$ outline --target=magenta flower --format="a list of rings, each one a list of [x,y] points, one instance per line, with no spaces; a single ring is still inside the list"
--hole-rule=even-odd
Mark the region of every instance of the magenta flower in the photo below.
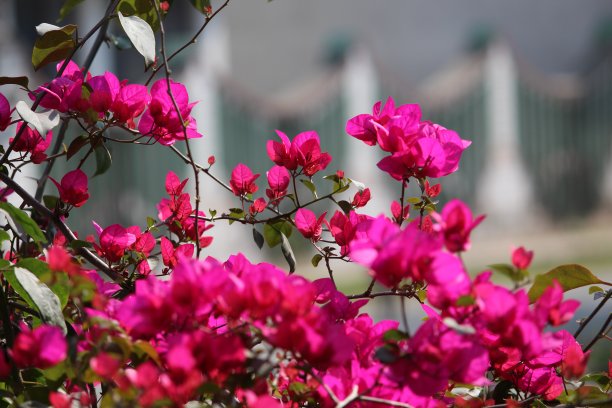
[[[234,168],[231,174],[230,186],[233,192],[237,196],[241,196],[254,193],[258,190],[258,186],[255,184],[255,180],[261,175],[257,174],[253,174],[249,167],[244,164],[240,163]]]
[[[115,119],[122,123],[128,122],[131,128],[135,127],[133,122],[135,118],[142,114],[150,99],[147,88],[143,85],[137,84],[130,84],[128,85],[123,85],[115,97],[110,109]]]
[[[521,247],[514,249],[512,253],[512,263],[517,269],[524,270],[530,266],[535,252],[526,250],[522,245]]]
[[[38,164],[47,159],[46,150],[50,145],[52,138],[52,131],[49,131],[44,139],[40,135],[37,130],[32,129],[24,124],[19,125],[22,126],[27,126],[14,146],[14,151],[30,153],[32,162]],[[14,139],[10,138],[9,142],[12,143]]]
[[[272,167],[266,174],[268,183],[270,188],[266,189],[266,195],[270,200],[272,204],[277,205],[280,201],[286,194],[290,181],[290,175],[288,171],[285,167],[279,166],[278,165]]]
[[[323,223],[328,223],[325,219],[326,212],[317,218],[314,212],[305,208],[301,208],[297,210],[295,217],[295,224],[300,233],[306,238],[310,239],[314,242],[320,240],[322,232],[322,227]]]
[[[313,131],[307,131],[299,134],[291,141],[282,131],[276,131],[282,142],[272,141],[267,141],[267,153],[271,160],[276,164],[284,167],[289,170],[295,170],[299,166],[303,166],[303,173],[310,177],[319,171],[324,170],[331,161],[331,156],[325,152],[321,152],[320,142],[318,134]]]
[[[291,151],[291,142],[285,133],[279,130],[276,130],[277,135],[281,138],[281,142],[273,141],[272,140],[268,141],[266,147],[269,158],[276,164],[290,170],[295,170],[297,167],[297,157]]]
[[[57,110],[63,113],[73,110],[84,111],[88,108],[88,103],[83,97],[82,91],[84,78],[82,72],[76,63],[71,60],[60,77],[55,78],[51,82],[37,88],[30,96],[32,100],[36,99],[37,95],[45,90],[46,92],[42,98],[40,104],[44,108]],[[56,67],[57,71],[63,64],[63,60]]]
[[[5,96],[0,92],[0,131],[4,131],[7,128],[11,121],[11,111],[9,102]]]
[[[79,169],[77,169],[70,172],[66,173],[59,184],[53,177],[49,177],[58,189],[61,201],[75,207],[80,207],[89,199],[88,186],[88,179],[86,174]]]
[[[32,367],[43,369],[51,367],[59,363],[65,359],[67,355],[67,343],[61,329],[55,326],[42,325],[32,330],[23,324],[21,326],[21,332],[17,335],[11,352],[12,358],[16,365],[21,368]]]
[[[197,125],[195,120],[190,114],[195,103],[190,103],[187,91],[184,85],[170,80],[170,88],[177,106],[180,113],[180,118],[168,91],[168,87],[166,79],[160,79],[153,84],[151,88],[151,99],[147,109],[142,116],[139,122],[138,127],[139,132],[144,135],[152,135],[160,143],[164,145],[172,145],[177,140],[183,140],[186,138],[198,138],[202,136],[197,130]],[[142,96],[142,90],[138,93]],[[180,122],[182,117],[183,123]]]
[[[107,259],[111,262],[118,262],[132,244],[136,243],[136,237],[125,228],[118,224],[115,224],[103,229],[96,223],[92,222],[99,237],[99,245],[94,243],[94,247],[99,254]]]
[[[442,233],[444,237],[444,242],[447,249],[451,252],[460,252],[467,251],[470,247],[470,235],[472,230],[481,223],[485,216],[481,215],[474,219],[471,211],[468,206],[458,199],[453,199],[447,203],[439,215],[435,215],[439,223],[437,227]]]
[[[95,76],[87,80],[87,84],[91,87],[91,93],[89,97],[89,102],[92,109],[99,113],[106,113],[111,107],[115,99],[119,92],[120,86],[120,82],[114,74],[106,71],[105,74],[100,76]]]

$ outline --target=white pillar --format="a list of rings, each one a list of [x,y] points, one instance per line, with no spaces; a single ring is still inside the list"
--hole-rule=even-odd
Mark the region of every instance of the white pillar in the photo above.
[[[532,201],[532,187],[519,151],[519,126],[517,74],[511,49],[503,42],[499,41],[492,44],[488,49],[485,70],[487,122],[487,149],[485,169],[479,183],[478,199],[481,210],[488,215],[488,224],[509,227],[529,224],[525,220],[530,214],[530,205]]]

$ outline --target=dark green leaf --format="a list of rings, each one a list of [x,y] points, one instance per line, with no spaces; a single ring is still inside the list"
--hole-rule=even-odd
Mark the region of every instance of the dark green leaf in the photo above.
[[[352,209],[352,204],[345,200],[341,200],[337,202],[337,203],[345,214],[349,214]]]
[[[3,85],[12,84],[22,86],[22,87],[27,89],[28,88],[29,80],[27,76],[23,76],[13,77],[2,76],[1,78],[0,76],[0,86]]]
[[[11,237],[8,233],[8,232],[2,229],[0,229],[0,243],[11,239]]]
[[[69,57],[76,45],[75,34],[78,26],[72,24],[54,29],[49,29],[50,25],[38,31],[44,33],[36,40],[32,54],[32,64],[36,70],[49,63],[63,60]]]
[[[67,329],[65,323],[62,312],[61,303],[57,295],[46,285],[39,280],[33,273],[26,269],[16,266],[14,269],[5,271],[4,275],[7,280],[15,290],[30,306],[38,311],[43,321],[50,324],[58,326],[66,333]]]
[[[394,363],[397,359],[398,357],[392,350],[387,347],[381,347],[376,350],[375,354],[375,358],[376,358],[380,361],[385,364],[390,364]]]
[[[493,391],[492,395],[496,403],[500,404],[505,402],[506,399],[510,396],[510,392],[514,387],[513,383],[507,380],[503,380],[496,385]]]
[[[383,336],[383,340],[386,342],[398,342],[409,338],[408,334],[400,330],[395,329],[391,329],[391,330],[386,331]]]
[[[217,211],[212,209],[209,209],[209,213],[211,217],[215,217],[217,213]]]
[[[40,243],[46,243],[47,239],[36,223],[23,211],[15,207],[11,204],[7,202],[0,202],[0,209],[7,213],[8,216],[18,225],[22,228],[24,232],[32,238],[35,242]]]
[[[474,304],[475,302],[475,300],[473,296],[469,295],[464,295],[460,297],[459,297],[457,301],[457,306],[469,306]]]
[[[69,247],[76,251],[77,251],[82,248],[91,248],[93,247],[91,243],[87,241],[79,240],[78,239],[70,242]]]
[[[311,264],[315,267],[317,267],[320,262],[323,258],[324,257],[320,254],[315,254],[311,260]]]
[[[65,18],[74,8],[75,7],[82,2],[84,1],[82,0],[66,0],[61,8],[59,12],[59,19],[57,20],[61,20]]]
[[[255,242],[259,249],[263,249],[262,248],[264,244],[264,238],[262,234],[254,228],[253,229],[253,238]]]
[[[580,379],[581,382],[588,383],[595,383],[602,390],[606,389],[611,383],[610,378],[606,374],[602,373],[592,373],[584,376]]]
[[[267,244],[271,247],[274,247],[282,242],[281,233],[288,237],[292,234],[292,225],[286,221],[282,220],[277,222],[269,223],[265,223],[263,234]]]
[[[319,197],[317,195],[316,186],[310,180],[304,179],[300,179],[300,182],[304,184],[312,193],[315,199]]]
[[[521,280],[521,276],[512,265],[503,263],[501,264],[492,264],[487,266],[490,268],[506,276],[512,280],[513,282],[517,282]]]
[[[67,150],[67,157],[66,155],[67,160],[68,160],[74,156],[81,148],[89,143],[89,137],[86,135],[80,135],[73,140],[69,146]]]
[[[296,268],[296,260],[289,241],[285,235],[281,231],[281,248],[283,255],[287,261],[289,266],[289,272],[291,273],[295,272]]]
[[[112,163],[111,155],[104,143],[99,143],[94,149],[95,156],[96,162],[96,170],[93,176],[104,174],[110,167]]]
[[[43,198],[43,202],[46,207],[51,210],[55,209],[59,200],[60,199],[56,196],[52,195],[44,195]]]
[[[534,283],[528,292],[528,296],[531,303],[536,301],[548,287],[552,285],[554,280],[557,280],[564,292],[577,288],[593,284],[604,284],[609,285],[609,283],[603,281],[594,275],[586,268],[580,265],[574,264],[569,264],[557,267],[546,273],[535,277]]]
[[[153,30],[147,21],[136,15],[125,16],[119,11],[118,16],[121,25],[134,47],[145,59],[145,66],[148,67],[155,63],[156,57],[155,36]]]

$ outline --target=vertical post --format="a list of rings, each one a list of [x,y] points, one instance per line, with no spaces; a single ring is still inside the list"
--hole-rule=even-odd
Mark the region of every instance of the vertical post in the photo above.
[[[519,115],[517,74],[511,50],[507,44],[501,41],[495,41],[489,46],[485,66],[485,72],[487,127],[487,151],[485,169],[479,183],[478,200],[480,207],[487,212],[490,224],[499,226],[510,227],[529,224],[524,222],[529,215],[532,201],[531,194],[532,187],[520,153],[519,138]],[[515,222],[520,218],[522,223]]]

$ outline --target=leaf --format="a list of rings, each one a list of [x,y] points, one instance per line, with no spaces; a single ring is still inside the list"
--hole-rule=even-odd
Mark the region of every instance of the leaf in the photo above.
[[[341,200],[337,202],[338,206],[341,208],[344,213],[348,215],[352,209],[352,204],[345,200]]]
[[[520,276],[512,265],[503,263],[499,264],[492,264],[487,266],[497,272],[501,273],[509,278],[514,282],[520,281],[521,280]]]
[[[211,4],[210,0],[190,0],[190,3],[201,13],[207,16],[209,16],[211,11]]]
[[[54,26],[49,24],[44,23],[36,27],[40,36],[35,43],[32,54],[32,64],[36,70],[49,63],[59,61],[68,58],[76,46],[75,33],[78,27],[72,24],[61,27]]]
[[[104,174],[110,167],[112,163],[112,160],[110,152],[106,146],[102,143],[99,143],[94,149],[96,164],[96,170],[93,176]]]
[[[283,255],[287,261],[289,266],[289,274],[295,272],[296,268],[296,259],[291,247],[290,243],[286,236],[282,232],[280,233],[281,239],[281,248]]]
[[[88,144],[90,138],[86,135],[81,135],[77,137],[76,137],[70,144],[67,150],[67,154],[66,159],[69,160],[84,146]]]
[[[458,298],[456,303],[458,307],[459,306],[469,306],[474,304],[475,302],[475,300],[473,296],[469,295],[463,295]]]
[[[14,269],[5,271],[4,275],[7,280],[15,290],[30,306],[38,311],[43,321],[50,324],[55,325],[63,329],[64,333],[68,331],[63,316],[60,301],[56,294],[52,292],[50,288],[39,280],[33,273],[24,268],[16,266]]]
[[[263,249],[262,248],[264,244],[264,236],[258,231],[254,228],[253,229],[253,238],[255,242],[259,249]]]
[[[57,20],[61,20],[65,18],[76,6],[82,2],[84,1],[82,0],[66,0],[64,4],[61,8],[59,12],[59,19]]]
[[[465,335],[475,334],[476,332],[475,328],[473,326],[466,324],[459,324],[454,318],[450,317],[446,317],[441,321],[448,327],[452,329],[461,334],[467,334]]]
[[[46,207],[51,210],[55,209],[59,200],[60,199],[56,196],[52,195],[44,195],[43,198],[43,202],[45,206]]]
[[[49,269],[49,265],[45,262],[34,258],[24,258],[17,263],[16,266],[26,269],[31,272],[40,280],[44,282],[47,282],[52,279],[51,273],[56,273],[58,272],[53,272]],[[64,284],[53,278],[56,282],[49,287],[57,296],[60,301],[62,311],[67,304],[69,296],[69,288]]]
[[[11,77],[5,76],[1,76],[0,79],[0,86],[3,85],[13,84],[14,85],[19,85],[27,89],[28,87],[29,82],[29,78],[26,76]]]
[[[121,0],[117,7],[117,11],[122,13],[125,16],[137,16],[146,21],[154,31],[158,30],[160,25],[157,13],[154,6],[152,5],[150,0]]]
[[[93,246],[90,242],[76,239],[74,240],[73,240],[69,243],[69,247],[73,249],[74,251],[78,251],[82,248],[92,248]]]
[[[360,192],[364,191],[366,187],[365,184],[353,179],[348,178],[349,182],[350,182],[355,185],[355,186]]]
[[[398,356],[388,347],[384,346],[377,349],[374,356],[377,359],[384,364],[391,364],[398,360]]]
[[[390,329],[392,330],[387,330],[383,335],[383,340],[386,342],[397,342],[408,339],[409,337],[407,333],[403,331],[396,329]]]
[[[36,223],[23,211],[15,207],[11,204],[7,202],[0,202],[0,210],[2,210],[9,215],[11,219],[22,228],[24,232],[28,235],[37,243],[46,243],[47,241],[46,237]]]
[[[11,238],[7,231],[0,229],[0,243],[11,239]]]
[[[43,139],[46,137],[47,133],[59,124],[60,120],[59,113],[55,110],[51,110],[44,112],[33,112],[30,108],[24,101],[18,101],[15,106],[16,111],[23,120],[35,128]]]
[[[589,288],[589,294],[592,294],[598,292],[602,292],[604,291],[601,287],[597,286],[593,286]]]
[[[118,15],[120,23],[126,34],[138,52],[144,57],[146,67],[148,67],[155,63],[156,56],[155,37],[153,30],[147,22],[141,18],[135,15],[126,17],[120,11]]]
[[[315,254],[311,260],[311,264],[315,267],[317,267],[320,262],[323,258],[324,257],[320,254]]]
[[[535,302],[540,297],[547,287],[551,286],[554,280],[558,281],[564,292],[577,288],[593,284],[601,284],[610,285],[610,283],[603,281],[592,274],[592,272],[583,266],[575,264],[568,264],[559,266],[544,274],[536,276],[534,283],[528,292],[528,296],[531,303]]]
[[[264,224],[264,229],[263,234],[266,241],[269,247],[274,247],[282,242],[281,233],[288,237],[292,234],[292,225],[283,220],[272,223],[268,223]]]
[[[316,186],[310,180],[304,179],[300,179],[300,182],[304,184],[312,193],[315,199],[319,198],[318,197],[317,195]]]

